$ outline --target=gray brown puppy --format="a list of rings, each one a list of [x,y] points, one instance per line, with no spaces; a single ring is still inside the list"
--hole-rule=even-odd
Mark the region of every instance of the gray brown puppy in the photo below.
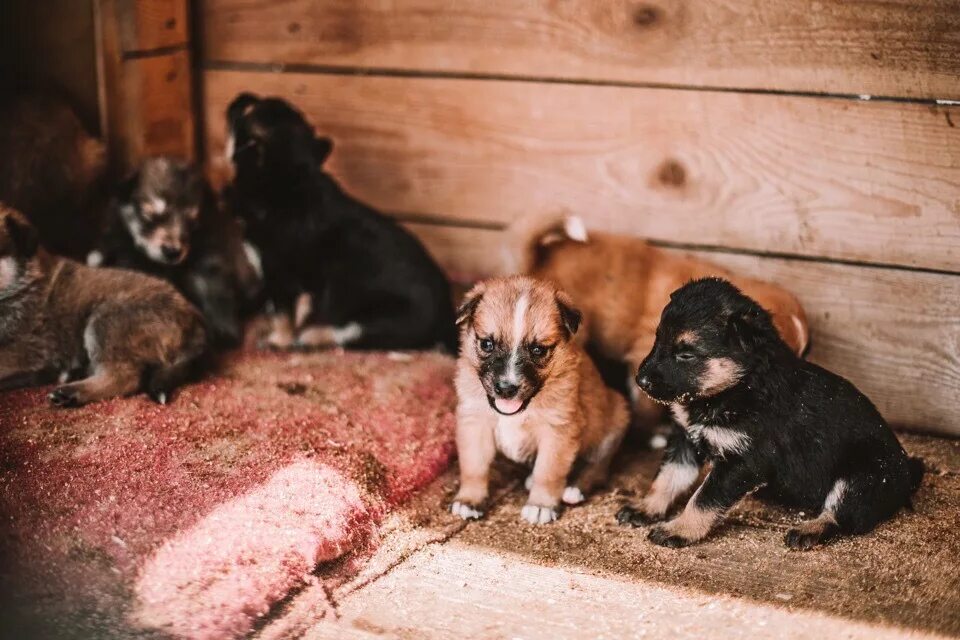
[[[456,376],[458,399],[456,434],[462,484],[450,510],[464,519],[481,518],[488,495],[489,469],[497,450],[516,462],[533,463],[533,473],[528,480],[529,498],[521,513],[522,520],[539,525],[556,520],[561,502],[579,504],[589,492],[606,481],[611,460],[625,432],[629,418],[625,398],[605,386],[594,364],[574,339],[581,317],[568,296],[551,283],[519,275],[481,282],[469,292],[459,310],[457,322],[461,329],[461,345]],[[571,473],[578,458],[583,466],[578,474]]]
[[[50,392],[50,401],[57,406],[74,406],[121,395],[133,394],[143,386],[155,401],[165,403],[173,390],[191,373],[194,365],[205,349],[206,338],[201,316],[170,284],[138,273],[112,269],[92,269],[71,260],[53,256],[40,248],[36,231],[18,212],[0,205],[0,390],[47,383],[59,379],[62,384]],[[66,383],[77,375],[83,379]]]

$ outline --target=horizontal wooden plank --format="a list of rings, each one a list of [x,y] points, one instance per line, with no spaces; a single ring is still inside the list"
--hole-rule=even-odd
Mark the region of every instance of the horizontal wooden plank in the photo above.
[[[798,295],[808,314],[813,332],[810,359],[849,378],[877,404],[884,416],[893,423],[913,429],[960,436],[960,305],[960,276],[814,262],[805,260],[779,259],[714,252],[698,252],[693,254],[741,273],[780,283]],[[502,268],[500,246],[503,232],[418,224],[409,225],[447,270],[460,277],[470,273],[475,277],[498,274]]]
[[[210,71],[204,75],[208,151],[215,169],[223,166],[224,106],[243,89],[286,97],[302,108],[320,132],[336,141],[330,167],[350,191],[384,210],[465,220],[506,222],[526,214],[567,210],[583,215],[592,226],[680,242],[946,270],[960,270],[960,127],[960,108],[761,95],[493,81]]]
[[[323,65],[643,83],[960,99],[960,4],[955,0],[728,0],[701,2],[690,0],[530,0],[462,0],[332,1],[202,0],[204,50],[208,60]]]

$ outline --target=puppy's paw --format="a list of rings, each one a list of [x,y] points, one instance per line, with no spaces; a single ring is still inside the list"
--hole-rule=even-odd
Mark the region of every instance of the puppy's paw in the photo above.
[[[527,491],[528,491],[532,488],[533,484],[533,475],[531,474],[526,477],[526,478],[524,482],[524,486]]]
[[[55,406],[63,408],[80,406],[83,402],[79,390],[75,387],[67,385],[55,388],[48,396],[50,403]]]
[[[521,510],[521,520],[531,524],[547,524],[556,520],[559,516],[557,508],[541,506],[531,504],[527,504]]]
[[[455,501],[450,505],[450,512],[465,520],[474,520],[482,518],[485,514],[479,505],[471,505],[465,502]]]
[[[579,487],[573,486],[569,486],[564,489],[562,496],[562,502],[568,505],[576,505],[581,503],[585,500],[585,496]]]
[[[694,541],[675,534],[666,526],[659,525],[652,528],[648,535],[648,539],[655,544],[670,548],[678,548],[685,547],[693,543]]]
[[[807,531],[800,528],[791,528],[786,534],[784,540],[787,547],[793,550],[805,551],[810,550],[822,543],[822,537],[820,532]]]
[[[654,515],[650,515],[641,509],[626,505],[617,512],[616,517],[618,524],[623,525],[629,525],[633,527],[638,527],[645,526],[659,522],[665,518],[665,514]]]
[[[170,401],[171,395],[166,389],[149,389],[147,393],[149,398],[156,403],[162,405],[166,405]]]

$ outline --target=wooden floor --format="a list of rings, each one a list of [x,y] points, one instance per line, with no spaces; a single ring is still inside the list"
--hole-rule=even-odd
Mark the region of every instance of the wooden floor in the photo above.
[[[907,451],[925,458],[930,469],[915,500],[915,512],[906,512],[868,536],[840,541],[810,553],[789,552],[781,542],[786,528],[801,516],[770,508],[750,499],[735,510],[726,525],[700,546],[675,551],[656,547],[645,541],[644,531],[618,527],[612,518],[620,504],[643,491],[650,481],[660,454],[633,449],[622,455],[610,490],[567,512],[553,525],[535,528],[519,522],[522,469],[502,468],[495,508],[484,521],[463,524],[441,511],[457,483],[452,470],[403,512],[388,521],[378,549],[354,578],[337,582],[344,563],[317,573],[319,580],[282,605],[260,629],[257,637],[360,638],[511,638],[646,637],[651,638],[752,637],[960,637],[960,454],[960,441],[902,435]]]

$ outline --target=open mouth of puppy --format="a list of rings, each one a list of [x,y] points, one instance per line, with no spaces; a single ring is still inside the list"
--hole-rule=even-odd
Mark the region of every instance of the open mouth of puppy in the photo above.
[[[524,399],[516,398],[504,399],[506,398],[496,398],[488,394],[487,399],[492,409],[501,415],[508,416],[516,415],[525,410],[533,396]]]

